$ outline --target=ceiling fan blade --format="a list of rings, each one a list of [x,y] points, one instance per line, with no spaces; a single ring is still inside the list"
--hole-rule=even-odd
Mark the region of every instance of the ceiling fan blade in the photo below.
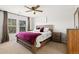
[[[31,12],[33,10],[27,10],[29,11],[24,11],[27,12]]]
[[[40,5],[38,5],[34,8],[36,9],[40,7]]]
[[[41,10],[36,10],[34,11],[43,12],[42,10]]]
[[[23,6],[29,9],[33,9],[26,6]]]

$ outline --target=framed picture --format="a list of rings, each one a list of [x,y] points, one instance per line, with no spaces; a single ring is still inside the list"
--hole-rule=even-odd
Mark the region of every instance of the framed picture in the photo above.
[[[79,29],[79,8],[77,8],[74,14],[74,28]]]

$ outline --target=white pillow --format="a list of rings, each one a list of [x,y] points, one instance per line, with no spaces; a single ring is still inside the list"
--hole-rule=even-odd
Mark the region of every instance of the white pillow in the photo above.
[[[34,32],[40,32],[40,29],[34,29]]]
[[[44,28],[44,32],[50,31],[49,30],[49,28]]]

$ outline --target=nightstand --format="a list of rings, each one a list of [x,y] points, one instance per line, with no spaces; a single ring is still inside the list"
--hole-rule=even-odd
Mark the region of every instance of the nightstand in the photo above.
[[[52,40],[56,42],[62,42],[61,39],[61,32],[53,32]]]

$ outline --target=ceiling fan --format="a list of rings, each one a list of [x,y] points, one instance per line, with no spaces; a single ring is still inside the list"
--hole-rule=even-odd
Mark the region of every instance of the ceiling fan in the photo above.
[[[26,6],[23,7],[25,7],[31,10],[25,11],[27,12],[32,12],[33,10],[33,14],[36,14],[36,12],[44,12],[42,10],[38,10],[38,9],[40,6],[41,5],[38,5],[30,7]]]

